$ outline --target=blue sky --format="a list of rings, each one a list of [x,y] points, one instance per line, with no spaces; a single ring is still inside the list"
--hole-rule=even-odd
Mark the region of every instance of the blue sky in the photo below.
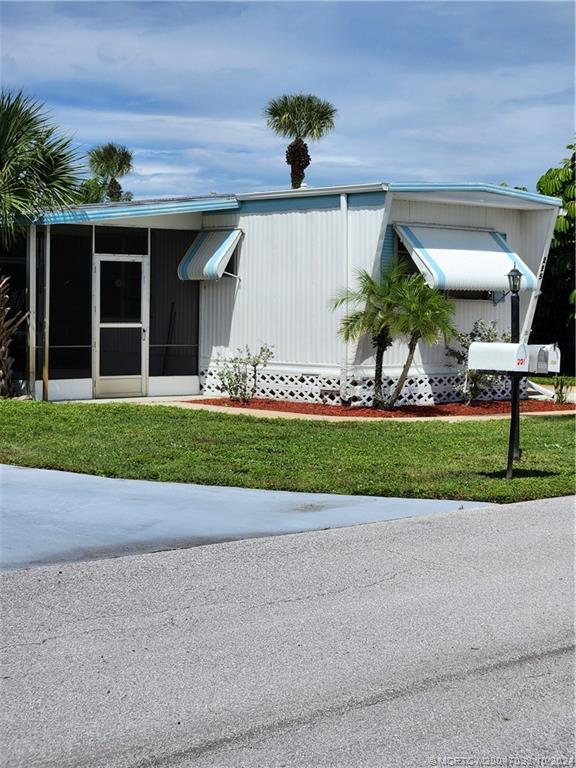
[[[311,92],[334,103],[339,110],[334,133],[309,149],[313,159],[305,180],[312,186],[373,181],[501,181],[533,188],[540,174],[561,159],[574,131],[574,7],[571,1],[413,2],[232,2],[0,2],[2,85],[22,89],[44,102],[65,131],[73,136],[82,152],[103,141],[123,142],[135,152],[135,172],[122,183],[139,197],[249,191],[289,186],[289,171],[284,161],[285,142],[267,130],[261,111],[268,100],[285,92]]]

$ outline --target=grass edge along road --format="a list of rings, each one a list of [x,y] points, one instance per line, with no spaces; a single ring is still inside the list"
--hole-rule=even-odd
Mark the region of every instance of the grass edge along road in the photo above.
[[[522,418],[521,433],[524,455],[511,482],[504,479],[509,424],[507,420],[450,422],[318,422],[302,420],[263,419],[162,406],[126,404],[85,404],[0,400],[0,463],[70,471],[112,477],[312,492],[386,496],[444,498],[507,502],[574,494],[574,416]]]

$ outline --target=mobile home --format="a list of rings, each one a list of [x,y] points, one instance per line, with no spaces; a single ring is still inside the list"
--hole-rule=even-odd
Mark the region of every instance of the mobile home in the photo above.
[[[274,357],[262,375],[260,394],[272,398],[312,402],[371,401],[374,354],[369,339],[346,345],[337,331],[343,312],[331,312],[329,302],[342,288],[355,286],[355,273],[360,267],[376,275],[397,257],[424,275],[429,285],[448,292],[455,302],[455,325],[466,331],[477,320],[495,321],[503,332],[509,328],[510,313],[506,275],[515,263],[522,272],[522,340],[528,340],[560,200],[490,184],[379,183],[350,186],[97,204],[44,213],[29,229],[26,244],[0,256],[0,272],[10,275],[16,306],[30,311],[30,321],[15,345],[16,375],[24,380],[35,397],[55,400],[112,397],[188,395],[218,392],[217,361],[247,345],[253,350],[265,343],[273,347]],[[455,387],[461,375],[442,344],[420,345],[400,402],[426,404],[459,399]],[[406,359],[406,345],[399,340],[384,354],[385,387],[390,387]],[[506,397],[505,382],[490,393],[491,397]]]

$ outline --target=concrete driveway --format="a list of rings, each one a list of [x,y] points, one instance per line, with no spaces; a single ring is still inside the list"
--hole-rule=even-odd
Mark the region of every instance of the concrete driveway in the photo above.
[[[0,761],[4,768],[420,768],[431,766],[573,766],[573,499],[554,499],[286,536],[247,540],[185,550],[17,570],[2,574],[2,638],[3,654]]]
[[[0,465],[0,507],[2,511],[0,562],[3,569],[23,567],[33,564],[122,555],[130,552],[172,549],[235,539],[337,527],[481,506],[477,503],[442,500],[403,499],[281,492],[104,478],[70,473]]]

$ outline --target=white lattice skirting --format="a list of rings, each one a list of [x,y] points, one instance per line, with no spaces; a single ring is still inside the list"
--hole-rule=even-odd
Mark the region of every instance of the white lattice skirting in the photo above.
[[[350,379],[345,387],[341,388],[340,377],[303,373],[303,374],[280,372],[267,369],[259,374],[259,385],[255,396],[276,400],[283,400],[297,402],[320,403],[339,405],[343,396],[351,400],[353,404],[369,406],[372,402],[374,381],[370,378]],[[414,375],[407,378],[398,403],[402,405],[429,405],[462,401],[462,396],[456,387],[462,382],[462,374],[455,373],[443,375]],[[479,400],[504,400],[510,398],[510,381],[508,377],[503,376],[480,396]],[[200,377],[202,392],[208,395],[222,395],[219,380],[214,369],[201,372]],[[396,379],[386,378],[383,384],[383,393],[384,397],[393,389]],[[521,396],[524,397],[526,392],[526,380],[522,379]]]

